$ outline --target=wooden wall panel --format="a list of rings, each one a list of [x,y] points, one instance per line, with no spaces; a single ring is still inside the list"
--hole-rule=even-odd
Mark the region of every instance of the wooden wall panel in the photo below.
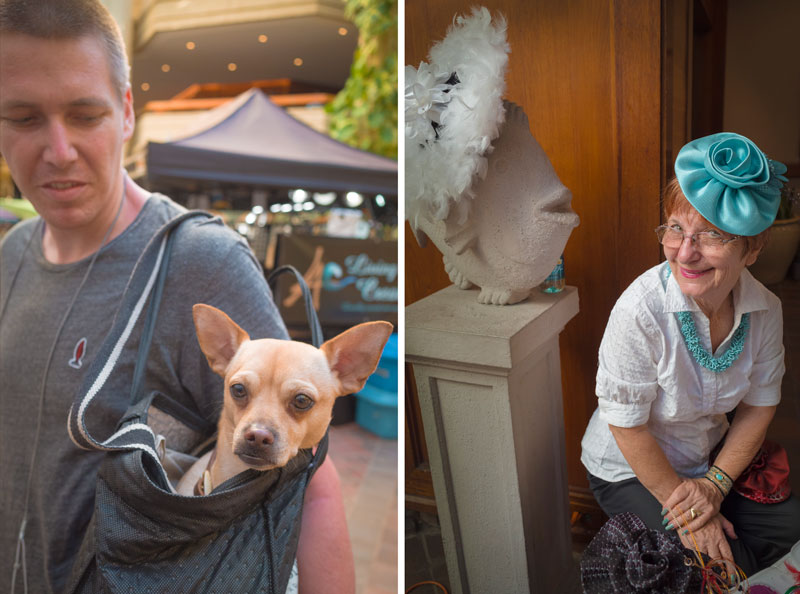
[[[661,141],[662,163],[661,181],[662,187],[674,176],[673,164],[679,150],[689,140],[692,105],[692,92],[691,69],[692,58],[693,0],[673,0],[662,4],[662,136]]]
[[[661,73],[658,66],[661,57],[660,36],[660,6],[651,6],[649,10],[634,10],[643,3],[638,0],[619,0],[615,2],[614,19],[617,123],[619,154],[619,186],[620,232],[616,249],[617,267],[617,294],[621,292],[646,269],[659,261],[661,249],[656,240],[654,230],[660,223],[660,120]],[[633,247],[641,249],[640,253],[633,253]]]
[[[691,72],[693,82],[692,107],[691,138],[697,138],[723,131],[723,122],[725,91],[724,77],[725,73],[726,34],[727,26],[727,2],[716,0],[695,0],[693,7],[693,31],[692,54],[693,58]]]
[[[594,393],[597,352],[610,310],[623,289],[639,274],[659,261],[659,248],[652,229],[659,224],[659,195],[661,179],[661,2],[657,0],[577,0],[566,2],[547,0],[485,0],[482,4],[507,16],[511,49],[506,97],[522,106],[529,117],[532,132],[544,149],[562,181],[573,192],[573,208],[581,218],[580,226],[574,230],[564,253],[567,284],[578,286],[581,310],[560,337],[569,484],[575,487],[586,487],[585,471],[579,461],[581,436],[597,402]],[[467,11],[472,4],[457,0],[407,0],[406,5],[406,64],[418,65],[434,41],[442,38],[455,13]],[[412,238],[406,244],[406,286],[407,304],[424,297],[442,263],[436,249],[418,250]],[[426,279],[413,278],[422,273]]]
[[[405,367],[406,384],[405,389],[405,495],[406,507],[435,514],[436,508],[432,480],[430,474],[430,466],[414,376],[411,364],[407,363]]]
[[[441,254],[431,241],[424,249],[418,245],[407,221],[405,227],[405,250],[406,262],[414,262],[413,269],[409,270],[407,265],[405,281],[405,305],[408,305],[447,286],[451,283],[442,263]]]

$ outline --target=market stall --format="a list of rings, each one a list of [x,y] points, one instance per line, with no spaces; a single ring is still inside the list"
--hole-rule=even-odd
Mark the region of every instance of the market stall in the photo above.
[[[277,188],[297,188],[326,192],[359,192],[397,198],[397,161],[355,149],[306,126],[275,105],[258,89],[250,89],[229,103],[210,111],[202,123],[203,128],[184,138],[165,143],[149,142],[146,149],[146,175],[148,185],[152,188],[193,180]]]

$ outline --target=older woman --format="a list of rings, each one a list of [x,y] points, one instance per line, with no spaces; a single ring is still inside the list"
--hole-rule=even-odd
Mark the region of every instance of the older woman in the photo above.
[[[677,530],[685,547],[698,549],[710,557],[734,560],[748,575],[775,561],[800,539],[800,500],[789,495],[785,484],[759,497],[744,497],[732,486],[758,453],[780,398],[784,363],[781,304],[778,298],[753,278],[746,267],[754,262],[765,241],[765,234],[776,215],[784,166],[768,159],[749,139],[736,134],[720,133],[693,141],[682,148],[675,162],[675,177],[664,193],[664,224],[656,230],[667,261],[645,272],[628,287],[613,308],[600,348],[596,387],[598,405],[582,440],[582,457],[595,498],[610,517],[626,511],[634,512],[652,529]],[[730,425],[726,415],[736,412]]]

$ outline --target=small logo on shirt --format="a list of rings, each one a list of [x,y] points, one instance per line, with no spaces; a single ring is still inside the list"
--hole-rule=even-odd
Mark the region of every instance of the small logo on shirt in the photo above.
[[[82,366],[82,361],[85,354],[86,349],[87,339],[84,337],[79,340],[76,344],[73,351],[73,355],[72,359],[68,362],[69,366],[75,369],[80,369]]]

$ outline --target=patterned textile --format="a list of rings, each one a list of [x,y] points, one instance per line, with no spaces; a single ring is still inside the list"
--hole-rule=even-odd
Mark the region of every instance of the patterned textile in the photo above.
[[[765,569],[749,577],[750,589],[750,594],[782,594],[792,591],[792,588],[799,588],[794,592],[800,592],[800,540],[792,548],[790,552]]]
[[[699,568],[685,564],[687,553],[681,544],[677,535],[648,529],[638,516],[629,512],[614,516],[604,525],[585,550],[581,563],[581,578],[584,594],[695,594],[700,591],[702,580]]]

